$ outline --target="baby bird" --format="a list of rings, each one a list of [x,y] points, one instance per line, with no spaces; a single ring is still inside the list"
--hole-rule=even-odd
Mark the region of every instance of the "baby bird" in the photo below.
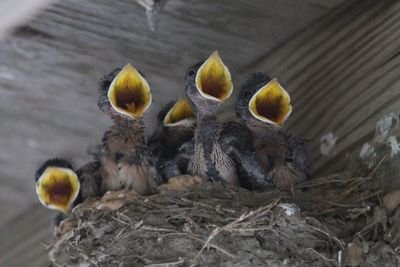
[[[99,86],[99,95],[98,107],[105,113],[110,116],[114,123],[105,133],[102,140],[102,147],[97,157],[101,164],[101,172],[103,177],[103,181],[101,186],[102,192],[124,189],[133,189],[138,193],[144,195],[148,195],[156,192],[157,183],[161,183],[161,180],[157,174],[149,152],[149,148],[145,142],[144,133],[144,126],[142,120],[142,116],[150,108],[152,101],[152,97],[148,83],[145,79],[130,63],[121,68],[116,69],[102,79]]]
[[[36,188],[36,192],[40,202],[46,207],[61,212],[57,217],[57,226],[64,215],[70,212],[72,208],[79,204],[85,199],[91,197],[100,196],[100,191],[101,177],[99,174],[100,163],[95,161],[87,163],[76,171],[74,169],[71,163],[64,159],[54,158],[46,161],[42,164],[35,174]]]
[[[186,74],[185,81],[185,91],[196,117],[197,125],[194,134],[194,138],[187,142],[181,147],[178,159],[178,164],[185,172],[193,175],[197,175],[205,179],[224,182],[239,186],[240,185],[252,189],[264,189],[272,186],[272,181],[266,177],[263,171],[257,164],[254,153],[251,150],[251,144],[250,134],[246,128],[234,123],[229,124],[225,126],[221,124],[216,120],[216,116],[222,103],[229,98],[233,90],[230,72],[222,61],[217,52],[215,52],[203,63],[199,63],[189,68]]]
[[[252,133],[253,144],[256,151],[259,163],[273,180],[275,184],[278,188],[284,188],[307,179],[309,175],[310,163],[309,155],[306,146],[306,142],[302,139],[292,136],[281,129],[281,127],[292,111],[289,95],[276,79],[271,80],[265,73],[253,73],[241,87],[239,96],[236,105],[236,110],[237,116],[243,120]]]
[[[177,176],[182,174],[174,160],[176,158],[178,151],[182,144],[192,139],[194,135],[194,130],[196,122],[194,114],[187,98],[183,97],[175,101],[170,102],[158,113],[158,126],[156,130],[149,139],[149,146],[153,156],[156,158],[156,167],[158,174],[162,177],[163,182],[167,182],[169,178]]]

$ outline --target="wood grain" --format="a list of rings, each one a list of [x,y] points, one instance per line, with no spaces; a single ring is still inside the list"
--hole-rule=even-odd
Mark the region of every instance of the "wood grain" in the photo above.
[[[246,69],[246,73],[257,70],[267,71],[270,75],[278,77],[291,94],[294,109],[287,126],[293,132],[310,140],[314,164],[314,173],[321,174],[339,170],[347,161],[346,155],[360,149],[363,143],[372,137],[378,119],[389,112],[399,110],[400,92],[400,73],[398,69],[400,65],[400,3],[396,1],[372,1],[368,0],[348,4],[339,8],[328,16],[320,20],[279,48],[270,55]],[[329,156],[323,156],[320,151],[320,137],[331,132],[338,138],[334,153]]]
[[[51,240],[53,231],[51,221],[55,213],[52,212],[40,206],[32,206],[30,209],[15,218],[0,228],[0,266],[44,266],[48,265],[48,260],[45,253],[45,248],[42,242]]]
[[[84,1],[64,0],[57,1],[21,27],[14,30],[13,34],[0,41],[0,122],[0,226],[0,266],[45,266],[46,258],[45,252],[40,243],[48,236],[51,229],[49,212],[39,205],[31,205],[38,202],[35,195],[33,178],[35,170],[42,161],[50,157],[59,156],[70,158],[78,167],[89,159],[86,148],[97,143],[110,122],[96,107],[98,79],[114,68],[130,61],[144,73],[152,88],[154,103],[149,114],[146,114],[146,125],[150,132],[154,125],[156,114],[163,104],[183,94],[183,79],[186,68],[209,55],[213,50],[218,50],[235,78],[239,70],[267,54],[318,18],[324,15],[345,0],[252,0],[220,0],[169,0],[160,14],[157,33],[150,32],[147,25],[144,9],[131,0],[90,0]],[[16,1],[7,0],[0,3],[0,14],[6,12],[12,19],[12,23],[7,24],[7,29],[28,19],[28,13],[12,13],[17,9],[31,6],[19,7]],[[3,9],[6,3],[12,3],[13,9]],[[14,221],[10,219],[20,213]]]
[[[4,36],[8,33],[15,27],[27,22],[33,16],[38,13],[50,3],[53,1],[51,0],[34,0],[36,1],[24,0],[17,1],[9,0],[2,0],[0,3],[0,37]]]
[[[255,1],[235,0],[212,1],[178,0],[168,1],[160,14],[157,33],[149,32],[143,8],[131,0],[110,1],[106,0],[79,1],[67,0],[56,2],[25,25],[16,29],[13,34],[0,42],[0,136],[0,201],[5,204],[0,206],[0,224],[27,208],[35,199],[33,175],[38,165],[49,157],[60,156],[69,158],[78,166],[89,160],[86,148],[97,143],[111,121],[97,109],[97,81],[107,72],[130,61],[145,74],[152,89],[154,102],[149,113],[145,115],[146,125],[149,132],[153,129],[156,114],[165,103],[183,94],[183,77],[187,67],[206,57],[214,50],[218,50],[235,78],[237,71],[269,52],[305,26],[344,0],[310,2],[305,0],[297,1],[259,0]]]

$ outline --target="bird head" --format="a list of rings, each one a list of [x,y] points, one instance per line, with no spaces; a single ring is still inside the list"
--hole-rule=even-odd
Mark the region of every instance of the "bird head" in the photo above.
[[[260,73],[255,73],[249,77],[247,81],[241,86],[240,93],[236,105],[236,112],[239,117],[247,121],[262,122],[281,127],[292,111],[292,107],[290,101],[290,97],[286,90],[280,84],[277,79],[270,79],[266,74]]]
[[[195,116],[187,98],[183,97],[176,101],[168,104],[164,110],[162,117],[161,117],[163,125],[166,127],[180,127],[178,126],[186,127],[192,127],[195,121]]]
[[[99,108],[104,112],[112,116],[115,116],[133,119],[139,119],[149,108],[152,102],[152,97],[148,83],[141,73],[135,69],[132,65],[128,63],[122,69],[120,68],[114,70],[103,78],[100,82],[100,95],[98,103]]]
[[[35,177],[36,183],[36,192],[40,202],[46,207],[60,211],[67,214],[71,209],[75,200],[77,199],[80,189],[80,182],[71,164],[65,160],[59,159],[51,159],[43,163],[36,173]]]
[[[185,78],[185,86],[186,94],[192,106],[195,114],[200,112],[204,114],[215,115],[221,103],[225,102],[230,96],[233,90],[233,86],[229,69],[225,66],[218,53],[219,52],[214,52],[206,61],[198,63],[187,70]]]

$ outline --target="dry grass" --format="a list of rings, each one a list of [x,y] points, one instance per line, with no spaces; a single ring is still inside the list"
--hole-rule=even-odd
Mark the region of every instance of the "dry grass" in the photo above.
[[[113,192],[98,200],[89,200],[77,207],[68,219],[63,223],[58,232],[59,238],[50,251],[49,256],[55,266],[89,264],[100,266],[278,266],[286,265],[293,266],[356,266],[362,263],[366,266],[373,266],[378,263],[388,266],[400,262],[400,257],[396,252],[400,242],[400,211],[390,211],[382,207],[380,200],[383,190],[376,187],[372,171],[369,176],[352,177],[344,173],[313,179],[282,191],[260,192],[252,192],[215,183],[203,183],[178,191],[164,191],[157,195],[146,197],[139,196],[133,192]]]

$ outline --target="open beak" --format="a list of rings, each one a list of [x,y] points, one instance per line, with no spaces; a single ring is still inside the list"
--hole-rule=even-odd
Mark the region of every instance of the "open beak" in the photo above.
[[[233,90],[233,86],[230,73],[228,68],[224,64],[221,59],[217,51],[215,51],[201,66],[197,72],[196,79],[196,86],[202,96],[209,99],[218,101],[223,102],[231,95]]]
[[[114,109],[118,112],[125,115],[132,117],[136,119],[142,116],[142,115],[149,107],[152,101],[152,97],[150,92],[150,88],[147,82],[144,78],[132,65],[128,63],[122,69],[117,75],[112,82],[108,90],[108,97],[111,104]]]
[[[36,186],[36,191],[39,199],[42,204],[48,208],[58,210],[64,213],[68,213],[73,203],[77,197],[80,189],[80,183],[78,178],[75,172],[70,169],[66,168],[56,167],[47,167],[46,169],[37,181]]]
[[[249,103],[249,109],[252,115],[258,119],[265,122],[281,126],[289,116],[292,110],[292,107],[290,101],[290,97],[286,90],[283,88],[276,78],[275,78],[261,88],[254,94]]]
[[[191,107],[187,99],[187,98],[182,97],[184,98],[180,98],[168,112],[165,117],[163,122],[165,126],[171,127],[184,124],[187,119],[192,119],[196,118]]]

